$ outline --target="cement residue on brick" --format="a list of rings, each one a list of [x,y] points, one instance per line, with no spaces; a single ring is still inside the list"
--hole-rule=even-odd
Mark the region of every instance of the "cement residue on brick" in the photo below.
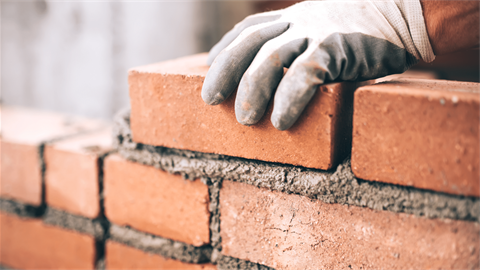
[[[274,268],[271,268],[267,266],[235,258],[227,256],[220,256],[217,261],[217,268],[220,270],[246,269],[255,270],[274,270]]]
[[[8,213],[23,217],[31,217],[33,218],[41,216],[44,212],[44,207],[39,207],[26,204],[13,200],[2,198],[0,198],[0,210],[5,212]]]
[[[96,220],[92,220],[85,217],[75,215],[59,210],[47,207],[47,209],[43,217],[44,223],[83,233],[90,235],[100,240],[104,238],[105,232],[100,222]]]
[[[116,117],[114,130],[115,136],[114,143],[119,153],[129,160],[158,168],[174,174],[180,174],[188,179],[203,178],[219,178],[251,184],[259,187],[306,196],[326,202],[352,205],[374,209],[408,213],[431,218],[444,218],[479,221],[480,213],[480,200],[476,198],[453,195],[376,182],[364,181],[355,178],[351,170],[349,158],[338,166],[335,171],[323,171],[282,164],[278,164],[219,155],[202,153],[161,147],[149,146],[133,142],[130,128],[129,111],[125,110]]]
[[[142,250],[146,252],[158,254],[164,257],[178,260],[189,263],[200,263],[209,262],[210,260],[212,249],[210,246],[198,247],[179,242],[145,233],[126,227],[124,227],[112,224],[110,228],[110,235],[109,239]]]

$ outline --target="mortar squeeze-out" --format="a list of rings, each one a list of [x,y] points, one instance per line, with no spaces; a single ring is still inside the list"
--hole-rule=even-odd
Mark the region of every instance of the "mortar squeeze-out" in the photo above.
[[[226,179],[250,184],[258,187],[306,196],[326,202],[360,206],[378,210],[409,213],[430,218],[446,218],[464,220],[479,221],[480,213],[480,198],[467,197],[376,182],[372,182],[356,179],[352,172],[348,158],[333,171],[324,171],[283,164],[278,164],[227,156],[145,145],[133,142],[130,127],[129,110],[124,110],[115,117],[114,136],[114,143],[118,152],[128,160],[155,167],[174,174],[181,174],[184,178],[193,180],[197,178]]]

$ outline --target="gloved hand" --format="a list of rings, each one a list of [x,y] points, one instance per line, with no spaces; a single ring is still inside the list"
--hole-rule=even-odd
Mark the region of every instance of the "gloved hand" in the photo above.
[[[207,104],[214,105],[220,104],[238,87],[235,105],[236,119],[243,125],[253,125],[260,120],[272,95],[276,90],[271,121],[277,129],[284,130],[292,126],[313,96],[319,85],[331,82],[365,80],[403,72],[423,58],[427,62],[433,61],[434,55],[425,29],[425,25],[419,0],[345,1],[326,0],[302,2],[282,10],[252,15],[240,22],[215,45],[210,52],[208,62],[211,66],[205,79],[202,91],[202,98]],[[284,67],[289,68],[284,77]]]

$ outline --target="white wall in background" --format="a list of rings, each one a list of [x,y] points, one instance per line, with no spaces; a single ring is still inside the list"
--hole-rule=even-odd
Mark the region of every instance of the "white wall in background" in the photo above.
[[[127,70],[132,67],[174,58],[208,50],[230,27],[250,13],[250,5],[248,1],[140,1],[136,2],[96,1],[84,2],[80,1],[56,2],[35,1],[1,1],[1,92],[3,104],[25,106],[95,117],[111,118],[118,110],[128,105]]]

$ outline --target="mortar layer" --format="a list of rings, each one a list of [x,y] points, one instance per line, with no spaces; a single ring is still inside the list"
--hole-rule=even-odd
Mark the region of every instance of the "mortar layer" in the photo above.
[[[14,214],[18,216],[25,217],[34,217],[32,218],[38,217],[42,215],[45,209],[42,207],[33,206],[28,204],[26,204],[13,200],[2,198],[0,198],[0,210],[9,213]]]
[[[171,173],[181,174],[185,179],[206,178],[218,178],[247,183],[256,186],[288,193],[298,194],[329,203],[336,203],[366,207],[376,210],[384,210],[408,213],[431,218],[444,218],[479,221],[480,213],[480,200],[477,198],[454,195],[376,182],[363,181],[355,178],[350,167],[350,162],[348,158],[334,170],[324,171],[292,166],[238,158],[226,156],[144,145],[133,142],[130,127],[129,110],[125,110],[118,114],[115,120],[114,135],[114,144],[120,154],[129,160],[156,167]]]
[[[111,224],[109,233],[110,235],[109,239],[120,243],[125,244],[144,251],[161,255],[163,257],[175,259],[190,263],[198,263],[209,262],[212,250],[210,246],[197,247],[168,239],[137,231],[131,228],[119,226],[115,224]]]
[[[105,232],[100,222],[100,221],[88,219],[88,218],[71,214],[63,211],[47,207],[46,211],[43,218],[44,223],[64,228],[91,235],[100,241],[104,238]]]
[[[100,258],[97,262],[95,268],[97,270],[105,270],[105,258]]]

